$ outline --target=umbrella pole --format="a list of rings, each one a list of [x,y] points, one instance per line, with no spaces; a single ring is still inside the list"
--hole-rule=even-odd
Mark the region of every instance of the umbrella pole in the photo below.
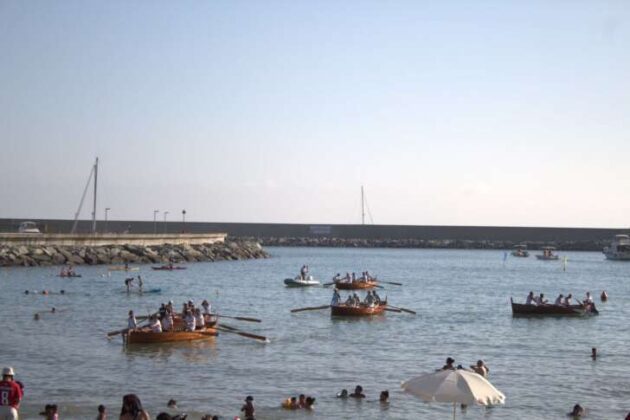
[[[453,405],[453,420],[457,419],[456,418],[456,402],[454,402]]]

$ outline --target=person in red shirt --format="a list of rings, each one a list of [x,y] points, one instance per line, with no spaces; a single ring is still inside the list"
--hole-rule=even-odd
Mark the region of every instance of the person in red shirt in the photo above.
[[[0,381],[0,420],[18,420],[18,414],[19,404],[23,396],[22,389],[17,382],[14,381],[14,371],[12,367],[5,367],[2,371],[2,381]]]

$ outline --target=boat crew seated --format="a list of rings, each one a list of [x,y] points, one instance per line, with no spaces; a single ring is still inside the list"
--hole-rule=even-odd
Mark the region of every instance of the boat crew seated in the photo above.
[[[570,306],[572,303],[571,298],[572,300],[572,294],[569,293],[565,298],[563,304],[566,306]]]
[[[152,315],[150,319],[150,322],[149,327],[152,332],[157,333],[162,333],[162,326],[160,321],[157,317],[156,315]]]
[[[345,305],[350,306],[354,306],[354,299],[352,295],[349,295],[345,302]]]
[[[592,304],[594,303],[594,299],[592,297],[590,292],[586,292],[586,297],[584,299],[584,304]]]
[[[378,305],[379,304],[382,302],[380,297],[374,289],[372,292],[372,295],[374,299],[374,303]]]
[[[164,331],[169,331],[173,329],[174,323],[173,317],[171,312],[167,309],[161,319],[162,325],[162,327]]]
[[[205,320],[203,315],[202,314],[200,309],[198,308],[196,309],[195,310],[195,317],[196,329],[204,329],[205,327]]]
[[[530,291],[526,299],[525,305],[531,305],[536,304],[536,300],[534,296],[533,291]]]
[[[365,303],[368,305],[373,305],[374,303],[374,298],[372,295],[371,291],[368,291],[365,299],[364,302]]]
[[[196,328],[196,321],[195,317],[190,310],[187,310],[184,314],[184,318],[183,318],[185,325],[185,330],[188,331],[194,331]]]
[[[134,314],[133,310],[130,310],[129,312],[128,323],[128,329],[133,330],[137,328],[137,321]]]
[[[354,303],[355,306],[359,306],[361,304],[361,300],[357,293],[353,293],[353,297]]]
[[[548,301],[544,299],[544,294],[542,293],[540,293],[539,297],[535,298],[538,305],[543,305],[548,303]]]
[[[563,300],[564,296],[563,294],[559,294],[559,295],[556,299],[554,303],[554,305],[561,306],[563,304]]]

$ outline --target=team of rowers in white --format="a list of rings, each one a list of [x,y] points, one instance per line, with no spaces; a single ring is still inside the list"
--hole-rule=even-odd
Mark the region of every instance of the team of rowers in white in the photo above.
[[[538,296],[534,296],[533,291],[530,291],[526,299],[525,305],[549,305],[550,303],[544,298],[544,294],[542,293]],[[559,294],[559,295],[554,302],[553,305],[560,306],[572,306],[572,294],[570,293],[567,295]],[[586,292],[586,295],[582,303],[576,299],[579,305],[594,304],[594,300],[590,292]]]
[[[173,302],[169,300],[168,304],[162,304],[157,314],[150,315],[148,326],[143,327],[139,327],[133,311],[129,310],[128,325],[128,330],[136,330],[148,327],[149,330],[155,333],[174,330],[174,316]],[[182,317],[184,325],[184,331],[192,331],[204,329],[214,316],[211,312],[211,304],[206,300],[202,301],[201,308],[195,306],[193,301],[189,300],[188,302],[183,304]]]
[[[352,306],[357,307],[362,305],[371,307],[372,306],[376,306],[383,302],[378,294],[374,291],[367,291],[367,296],[362,302],[359,296],[355,293],[350,294],[346,300],[342,305],[348,306]],[[341,297],[336,287],[333,292],[333,296],[331,302],[331,306],[341,305]]]
[[[348,271],[344,277],[340,277],[340,273],[338,273],[331,279],[335,282],[342,282],[346,283],[359,282],[366,282],[377,281],[376,277],[371,276],[369,272],[365,270],[359,278],[353,271],[351,275]]]

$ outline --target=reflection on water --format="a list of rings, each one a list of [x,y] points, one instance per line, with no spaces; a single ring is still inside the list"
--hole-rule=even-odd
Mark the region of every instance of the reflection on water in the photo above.
[[[127,355],[129,360],[133,360],[136,357],[144,357],[166,361],[172,357],[178,357],[190,364],[203,364],[217,358],[217,355],[215,338],[210,338],[205,340],[174,342],[155,344],[123,344],[122,351]]]

